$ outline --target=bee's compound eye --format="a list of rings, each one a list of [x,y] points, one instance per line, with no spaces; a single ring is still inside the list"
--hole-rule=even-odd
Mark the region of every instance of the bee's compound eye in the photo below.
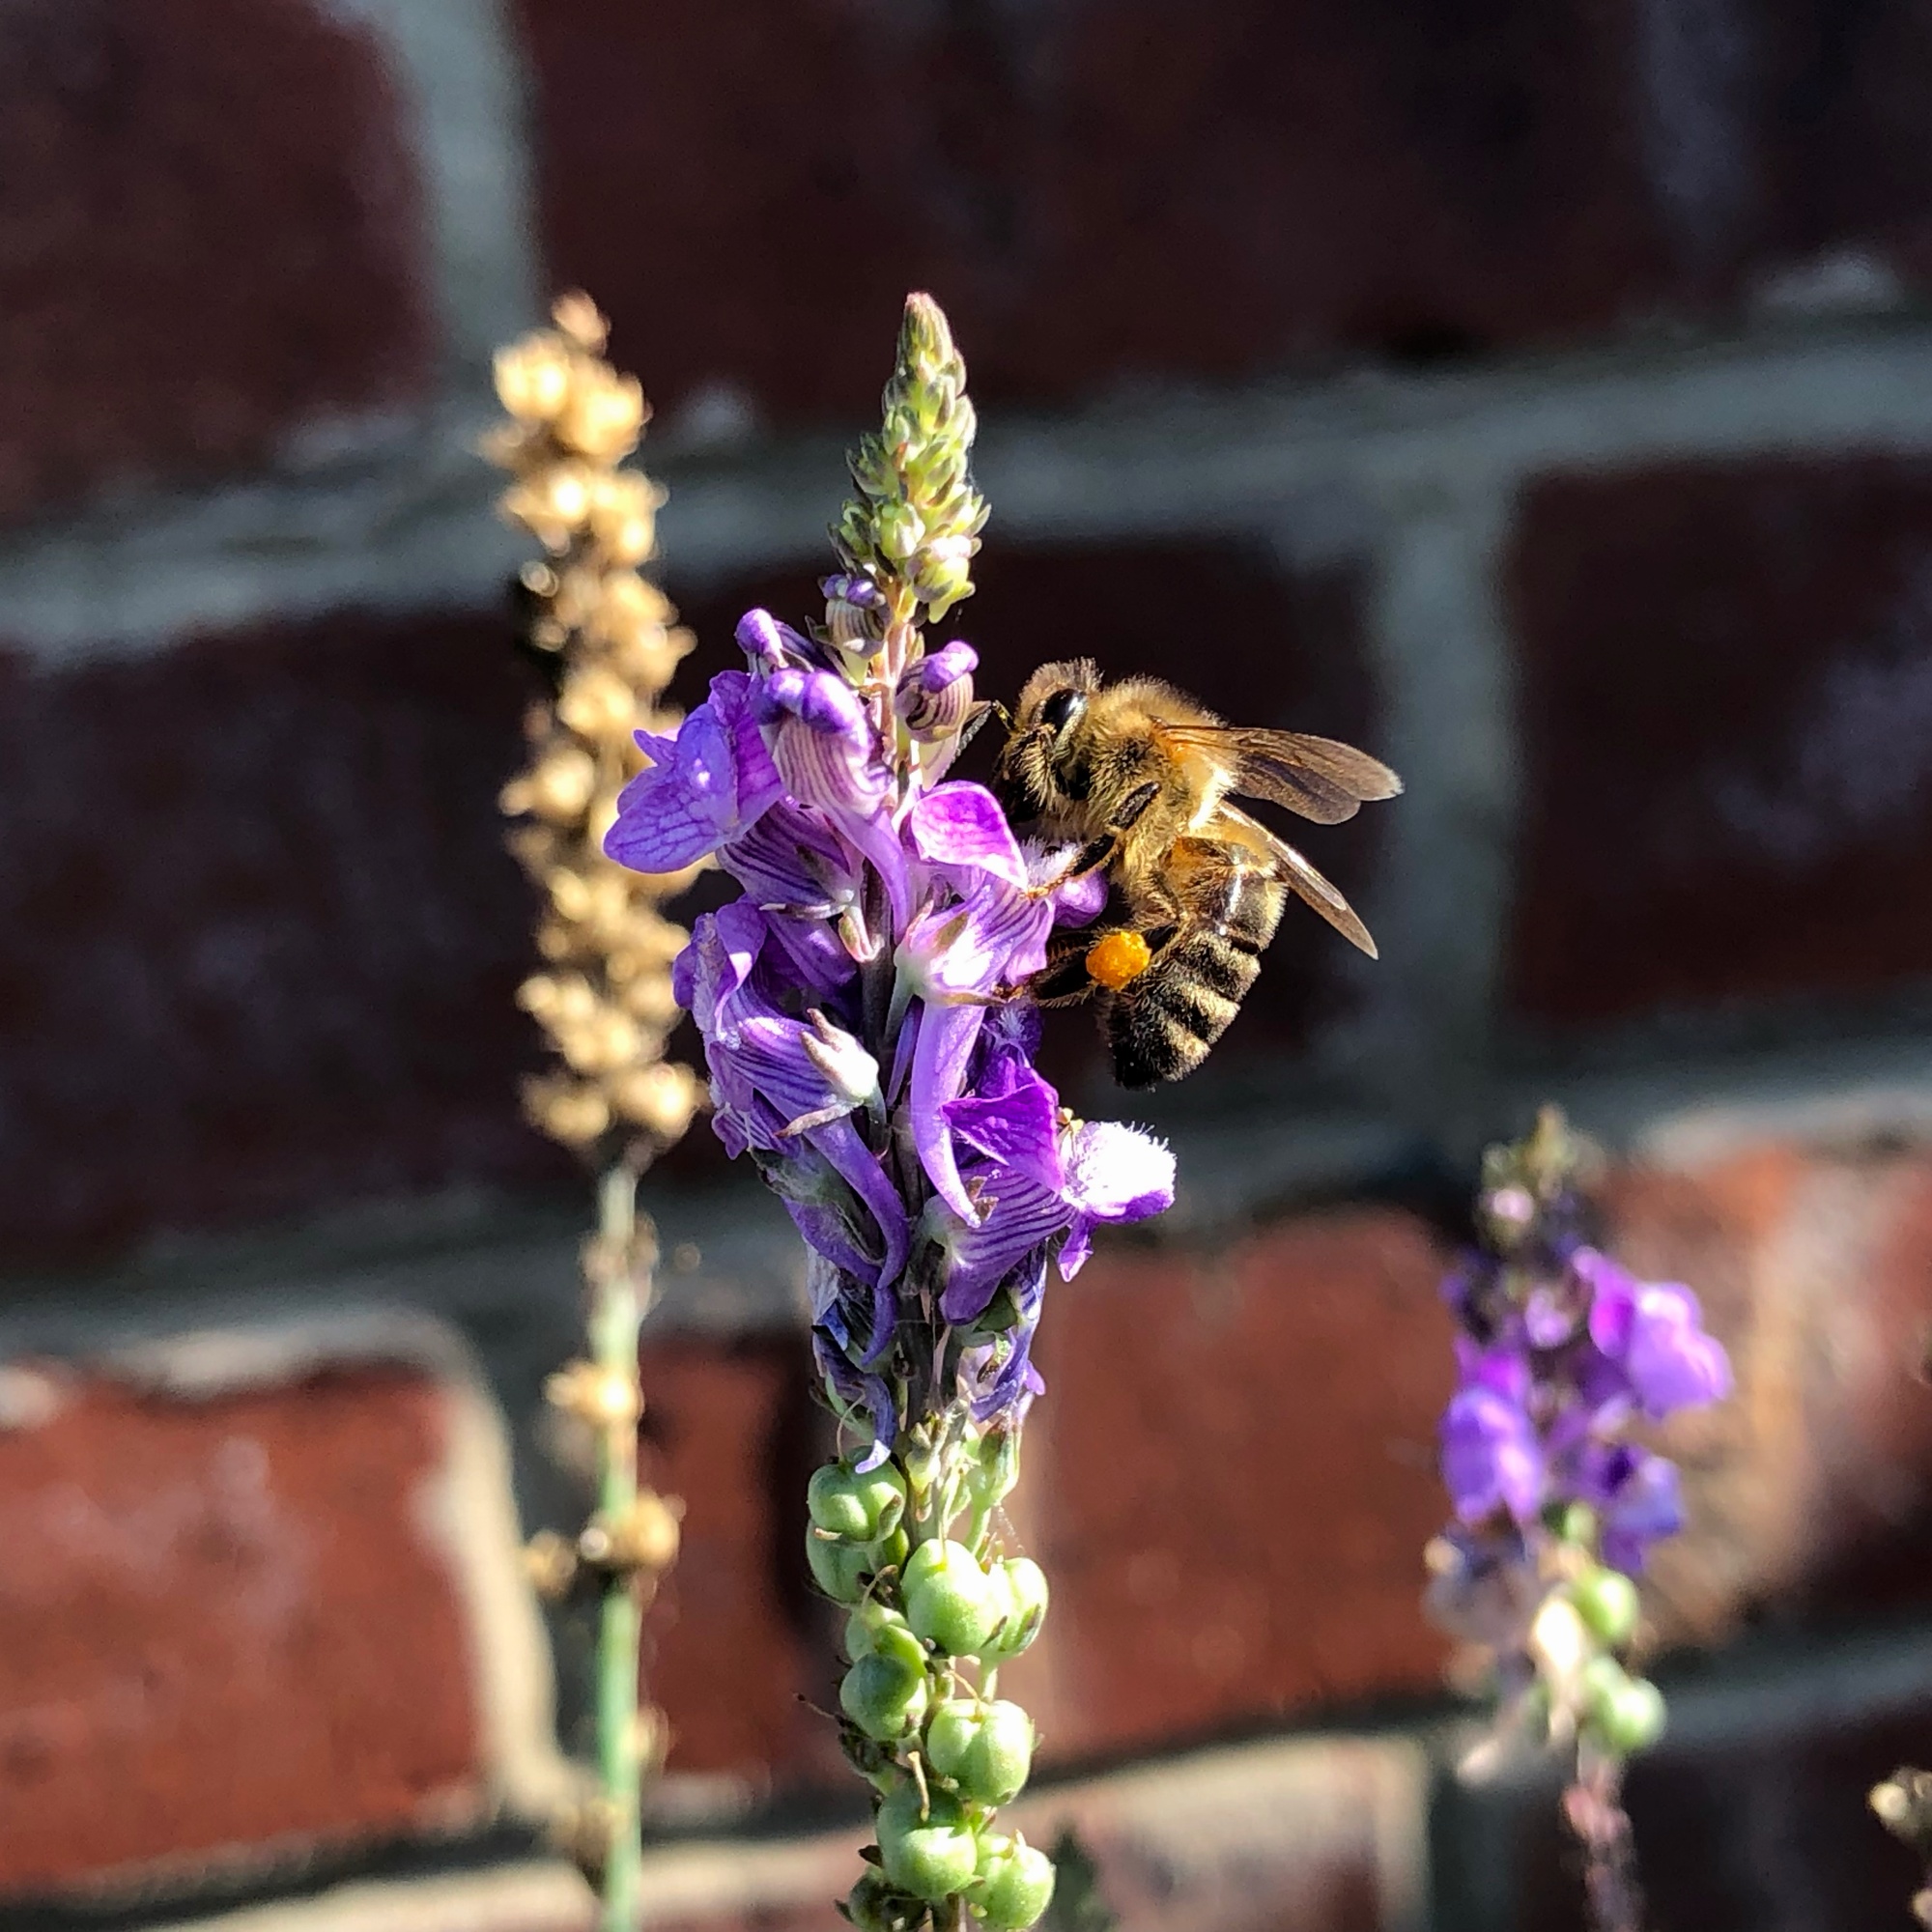
[[[1056,732],[1062,731],[1085,711],[1087,703],[1086,695],[1078,690],[1067,688],[1053,693],[1041,704],[1038,716],[1041,725]]]

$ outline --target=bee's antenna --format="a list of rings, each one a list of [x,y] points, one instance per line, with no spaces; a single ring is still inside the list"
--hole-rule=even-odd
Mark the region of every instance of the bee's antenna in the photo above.
[[[1003,728],[1010,733],[1013,722],[1012,716],[1006,706],[998,700],[986,699],[977,703],[969,714],[960,733],[958,744],[962,752],[979,732],[989,717],[997,717]]]

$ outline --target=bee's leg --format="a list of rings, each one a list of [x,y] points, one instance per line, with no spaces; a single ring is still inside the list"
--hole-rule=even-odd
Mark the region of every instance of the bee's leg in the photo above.
[[[1133,827],[1159,794],[1158,782],[1149,782],[1128,795],[1120,812],[1104,834],[1091,840],[1050,880],[1029,890],[1034,896],[1044,896],[1109,866],[1119,854],[1122,835]]]
[[[1084,931],[1060,933],[1049,941],[1047,962],[1041,970],[1024,980],[996,987],[987,1004],[1001,1003],[1022,997],[1038,1006],[1065,1006],[1082,1003],[1097,989],[1085,964],[1092,937]]]
[[[1051,957],[1044,968],[1025,983],[1025,995],[1034,1005],[1041,1007],[1065,1007],[1083,1003],[1098,989],[1086,965],[1087,948],[1083,945],[1076,950],[1070,949],[1057,958]]]

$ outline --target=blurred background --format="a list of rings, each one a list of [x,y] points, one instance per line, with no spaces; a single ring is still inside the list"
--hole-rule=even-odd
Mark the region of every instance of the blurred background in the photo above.
[[[1026,1820],[1046,1840],[1072,1823],[1128,1932],[1538,1932],[1580,1921],[1549,1776],[1457,1783],[1462,1720],[1418,1603],[1450,1335],[1435,1293],[1483,1146],[1553,1096],[1610,1154],[1604,1204],[1628,1260],[1695,1286],[1740,1370],[1737,1400],[1677,1435],[1693,1518],[1649,1592],[1674,1729],[1631,1791],[1658,1929],[1903,1926],[1915,1870],[1864,1811],[1868,1784],[1932,1746],[1932,1393],[1915,1379],[1932,1302],[1932,16],[1905,0],[0,0],[0,1923],[29,1929],[224,1922],[238,1932],[568,1932],[584,1903],[532,1824],[579,1730],[580,1634],[543,1630],[520,1575],[518,1532],[582,1508],[540,1418],[542,1376],[573,1349],[585,1180],[518,1119],[538,1037],[514,1005],[533,912],[496,810],[536,684],[512,648],[503,587],[526,550],[493,513],[488,353],[582,285],[654,401],[664,580],[699,638],[691,688],[725,662],[744,607],[809,612],[849,441],[872,419],[908,288],[945,302],[971,365],[993,524],[959,628],[1002,695],[1049,655],[1162,669],[1232,716],[1350,737],[1405,773],[1406,799],[1307,844],[1377,930],[1379,966],[1291,919],[1237,1026],[1201,1076],[1147,1108],[1179,1154],[1177,1208],[1050,1298],[1019,1527],[1054,1577],[1055,1615],[1021,1675],[1053,1768]],[[649,1682],[673,1736],[652,1809],[649,1923],[697,1932],[832,1927],[859,1812],[826,1722],[832,1637],[797,1548],[803,1477],[820,1453],[788,1228],[702,1130],[647,1186],[669,1263],[644,1357],[649,1473],[688,1501],[684,1551],[652,1614]],[[1058,1029],[1055,1072],[1078,1102],[1112,1112],[1079,1014]]]

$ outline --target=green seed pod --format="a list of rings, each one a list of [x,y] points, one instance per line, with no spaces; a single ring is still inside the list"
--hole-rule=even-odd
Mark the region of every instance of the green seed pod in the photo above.
[[[1019,1705],[1002,1699],[985,1704],[956,1698],[940,1704],[929,1718],[925,1734],[925,1757],[931,1768],[956,1783],[967,1802],[992,1807],[1009,1802],[1023,1788],[1030,1771],[1036,1735],[1030,1719]]]
[[[1004,1804],[1018,1795],[1028,1779],[1035,1742],[1034,1724],[1022,1707],[1009,1701],[996,1700],[986,1706],[958,1779],[963,1794],[971,1801],[989,1806]]]
[[[995,1599],[1000,1614],[994,1634],[980,1654],[987,1663],[1002,1663],[1021,1654],[1037,1636],[1048,1606],[1048,1589],[1044,1573],[1033,1559],[1022,1557],[1004,1560],[993,1572]]]
[[[977,1879],[970,1896],[987,1932],[1025,1932],[1041,1918],[1051,1902],[1055,1885],[1055,1868],[1045,1853],[1017,1841],[990,1860],[984,1872]]]
[[[980,1704],[970,1699],[947,1699],[933,1708],[926,1723],[924,1752],[926,1764],[944,1777],[959,1780],[980,1732],[981,1714]]]
[[[863,1593],[865,1581],[874,1563],[867,1548],[839,1540],[826,1538],[814,1526],[806,1532],[806,1549],[809,1566],[820,1589],[837,1603],[855,1604]]]
[[[876,1827],[885,1876],[895,1886],[934,1905],[967,1889],[976,1877],[978,1847],[961,1804],[946,1792],[931,1792],[925,1816],[922,1819],[918,1790],[908,1782],[895,1789],[879,1807]]]
[[[1571,1585],[1570,1593],[1580,1616],[1593,1633],[1605,1643],[1618,1648],[1628,1643],[1634,1633],[1641,1608],[1637,1589],[1632,1578],[1612,1568],[1596,1568]]]
[[[901,1579],[907,1620],[914,1632],[952,1656],[975,1655],[984,1646],[1001,1616],[1002,1605],[988,1577],[965,1545],[936,1538],[913,1550],[903,1566]]]
[[[899,1525],[871,1545],[871,1566],[878,1571],[898,1567],[906,1561],[911,1547],[904,1527]]]
[[[924,1669],[926,1652],[899,1613],[873,1597],[859,1604],[848,1618],[845,1631],[845,1651],[852,1662],[875,1652],[910,1666]]]
[[[1592,1720],[1627,1689],[1630,1681],[1622,1666],[1612,1656],[1600,1655],[1590,1658],[1580,1671],[1583,1715]]]
[[[849,1719],[867,1736],[884,1743],[903,1737],[916,1728],[924,1716],[928,1695],[927,1682],[923,1669],[875,1652],[859,1659],[846,1672],[839,1689],[839,1703]]]
[[[814,1526],[854,1543],[870,1542],[874,1531],[851,1470],[837,1462],[820,1467],[812,1473],[808,1489],[808,1511]]]
[[[852,1889],[839,1910],[860,1932],[908,1932],[925,1922],[925,1905],[893,1887],[880,1870],[868,1867]]]
[[[1646,1750],[1660,1740],[1666,1725],[1665,1702],[1655,1685],[1641,1678],[1626,1680],[1621,1689],[1593,1708],[1592,1720],[1607,1748],[1623,1756]]]
[[[903,1478],[889,1463],[862,1474],[840,1462],[814,1470],[808,1489],[808,1508],[814,1525],[853,1542],[873,1543],[896,1529],[903,1516],[905,1497]]]

